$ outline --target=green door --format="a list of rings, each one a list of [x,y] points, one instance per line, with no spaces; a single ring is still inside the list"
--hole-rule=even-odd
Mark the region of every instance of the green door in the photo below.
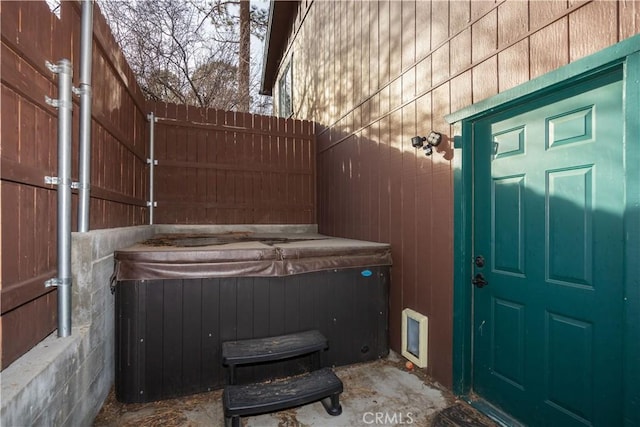
[[[625,198],[622,91],[622,70],[616,70],[535,101],[479,120],[473,124],[474,152],[474,230],[473,389],[477,394],[526,424],[568,426],[596,425],[609,426],[622,424],[622,349],[624,240],[623,217]]]

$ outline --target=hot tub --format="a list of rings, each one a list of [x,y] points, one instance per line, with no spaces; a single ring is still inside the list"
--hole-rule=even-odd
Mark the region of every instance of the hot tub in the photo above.
[[[313,234],[284,233],[228,232],[224,233],[163,235],[115,253],[116,361],[116,397],[123,402],[147,402],[221,388],[225,381],[225,370],[221,362],[221,343],[225,341],[273,336],[313,329],[317,329],[328,338],[330,348],[322,355],[324,365],[336,366],[377,359],[388,355],[388,292],[391,257],[389,245]],[[274,375],[284,376],[302,372],[309,363],[305,358],[297,358],[274,365],[248,367],[237,372],[239,382],[259,380]]]

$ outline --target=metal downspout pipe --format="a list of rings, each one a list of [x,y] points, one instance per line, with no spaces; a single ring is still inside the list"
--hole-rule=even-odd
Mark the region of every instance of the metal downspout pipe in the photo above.
[[[93,30],[93,0],[83,0],[81,24],[80,57],[80,83],[78,92],[80,97],[79,138],[79,179],[78,192],[79,196],[78,215],[78,232],[89,232],[91,165],[91,134],[92,94],[91,80],[92,74],[92,52]]]
[[[50,70],[58,75],[58,99],[53,100],[47,97],[46,102],[58,109],[58,177],[45,176],[45,183],[52,184],[57,184],[58,201],[57,206],[57,242],[58,264],[58,277],[46,281],[44,286],[58,286],[58,337],[66,337],[71,335],[71,288],[72,284],[71,263],[71,195],[72,181],[71,177],[72,109],[72,81],[73,71],[71,63],[68,59],[61,59],[56,65],[47,62],[47,66]]]
[[[72,327],[72,316],[71,225],[71,188],[79,188],[79,208],[78,215],[79,231],[88,231],[89,223],[89,199],[91,135],[91,88],[93,23],[93,4],[91,0],[83,0],[83,6],[81,36],[81,52],[80,87],[77,91],[72,87],[73,69],[69,59],[61,59],[57,64],[47,63],[48,70],[58,75],[58,99],[46,98],[46,102],[58,109],[58,177],[45,176],[45,183],[57,185],[58,200],[57,205],[57,264],[58,276],[45,282],[46,287],[57,286],[58,324],[58,337],[67,337],[71,335]],[[80,183],[73,183],[71,178],[72,124],[72,92],[79,94],[81,99],[80,112]]]
[[[149,200],[147,203],[149,210],[149,224],[152,225],[154,224],[154,209],[157,205],[154,196],[154,168],[157,162],[154,157],[154,131],[156,120],[155,114],[152,112],[147,115],[150,124],[149,133],[149,158],[146,160],[149,165]]]

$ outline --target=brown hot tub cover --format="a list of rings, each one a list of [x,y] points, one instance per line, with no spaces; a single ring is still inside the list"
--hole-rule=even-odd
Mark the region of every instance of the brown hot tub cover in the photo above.
[[[179,279],[226,277],[257,277],[282,276],[333,269],[380,266],[392,264],[390,245],[379,243],[331,237],[314,234],[294,234],[260,235],[253,233],[227,233],[214,235],[169,235],[161,236],[116,252],[114,256],[116,261],[115,280],[126,280]]]

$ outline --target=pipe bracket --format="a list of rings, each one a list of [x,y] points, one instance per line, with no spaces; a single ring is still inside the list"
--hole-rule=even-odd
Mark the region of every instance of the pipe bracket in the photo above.
[[[147,201],[146,204],[147,207],[151,207],[152,204],[151,201]],[[157,203],[155,200],[153,203],[153,207],[157,207]]]
[[[158,165],[158,160],[153,159],[153,165],[156,166]],[[152,160],[149,158],[147,158],[146,162],[147,164],[151,164],[152,162]]]
[[[46,67],[53,73],[57,74],[61,72],[63,67],[62,67],[47,60],[45,63]]]
[[[72,188],[75,189],[81,189],[88,190],[92,187],[91,186],[89,183],[77,182],[73,182],[72,184]]]
[[[55,108],[58,108],[59,106],[59,100],[57,99],[53,99],[47,96],[45,96],[45,102],[49,105]]]
[[[53,99],[47,96],[45,96],[45,102],[55,108],[61,108],[72,109],[72,102],[70,101],[66,101],[58,99]]]
[[[45,281],[44,283],[45,287],[63,286],[68,285],[69,287],[72,283],[72,279],[70,278],[59,278],[55,277],[57,278],[52,278]]]
[[[45,176],[44,178],[45,184],[54,185],[58,185],[59,183],[59,178],[54,176]]]
[[[67,185],[71,188],[73,189],[78,188],[78,184],[77,182],[73,182],[70,178],[62,179],[60,177],[54,176],[45,176],[44,179],[45,184],[52,185]]]

